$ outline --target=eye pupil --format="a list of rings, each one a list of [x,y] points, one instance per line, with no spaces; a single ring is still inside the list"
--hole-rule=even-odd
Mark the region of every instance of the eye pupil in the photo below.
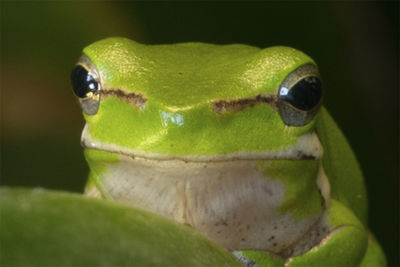
[[[322,96],[322,85],[320,79],[317,77],[311,77],[313,76],[304,78],[299,81],[289,90],[285,88],[281,88],[279,95],[279,98],[289,103],[293,106],[301,110],[307,111],[313,109],[319,102]]]
[[[83,67],[79,65],[78,65],[72,70],[71,75],[71,81],[74,92],[79,98],[83,98],[86,97],[89,92],[96,92],[99,88],[99,84],[89,72]]]

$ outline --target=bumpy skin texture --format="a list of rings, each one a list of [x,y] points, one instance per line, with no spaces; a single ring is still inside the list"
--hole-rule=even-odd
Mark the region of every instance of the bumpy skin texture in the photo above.
[[[87,149],[85,153],[91,169],[91,180],[103,196],[111,198],[104,187],[103,177],[110,167],[123,160],[118,153],[126,156],[184,160],[195,159],[219,160],[221,156],[245,153],[243,157],[256,156],[266,152],[275,152],[292,147],[304,136],[316,133],[324,151],[322,159],[316,158],[326,175],[331,194],[325,194],[323,202],[315,183],[309,194],[304,194],[304,201],[299,201],[296,187],[287,176],[291,171],[273,169],[280,164],[260,161],[260,169],[265,170],[265,179],[278,179],[286,186],[285,200],[279,210],[283,214],[290,214],[300,221],[309,218],[324,209],[321,219],[315,224],[321,224],[320,229],[314,229],[315,236],[323,233],[324,238],[304,253],[290,255],[290,251],[279,252],[282,257],[256,250],[239,250],[235,252],[245,263],[265,266],[385,266],[385,260],[382,250],[367,229],[367,199],[362,175],[356,159],[346,140],[326,110],[322,108],[311,122],[301,127],[291,127],[285,125],[275,107],[262,103],[224,114],[216,114],[212,107],[212,103],[219,100],[252,99],[258,96],[275,96],[282,81],[297,68],[306,64],[315,64],[312,59],[300,51],[286,47],[274,47],[262,49],[244,45],[232,45],[224,46],[196,43],[146,46],[124,38],[110,38],[95,43],[85,48],[84,53],[91,61],[100,75],[103,93],[97,115],[84,115],[87,122],[86,135],[91,139],[85,145],[92,144],[92,149],[101,150],[105,147],[112,149],[112,153]],[[318,167],[311,172],[303,169],[310,164],[298,164],[289,159],[287,169],[314,177],[318,177]],[[306,211],[302,204],[312,199],[319,204]],[[133,103],[128,97],[140,97],[140,104]]]
[[[180,266],[210,266],[241,267],[240,263],[222,247],[217,246],[188,227],[165,219],[141,210],[137,210],[117,203],[84,197],[80,195],[39,189],[28,190],[28,189],[0,187],[0,208],[1,212],[0,231],[1,254],[0,261],[0,266],[27,266],[32,267],[55,266],[61,267],[82,266]]]

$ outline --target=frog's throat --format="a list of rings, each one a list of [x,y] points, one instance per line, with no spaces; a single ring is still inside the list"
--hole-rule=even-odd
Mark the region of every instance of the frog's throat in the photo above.
[[[175,155],[150,152],[132,148],[128,148],[113,144],[104,143],[92,138],[89,132],[89,124],[86,123],[81,136],[81,143],[84,148],[104,151],[134,158],[140,158],[158,160],[180,160],[188,162],[208,162],[241,160],[318,160],[322,158],[323,150],[322,146],[316,134],[314,133],[309,133],[299,137],[298,141],[292,145],[278,150],[270,151],[262,151],[252,152],[242,151],[231,153],[216,155],[190,155],[190,152],[186,155]]]
[[[307,185],[301,194],[291,196],[293,203],[312,202],[321,204],[321,208],[316,211],[304,210],[306,216],[297,217],[297,211],[291,208],[286,211],[281,210],[286,195],[289,189],[282,180],[275,176],[274,171],[270,172],[269,161],[242,160],[232,161],[204,162],[186,162],[179,160],[158,160],[128,157],[121,155],[118,162],[102,162],[101,167],[97,167],[95,162],[89,160],[93,174],[97,176],[99,183],[98,188],[104,197],[151,212],[158,214],[177,222],[189,225],[208,238],[230,250],[266,250],[286,257],[307,251],[318,243],[318,237],[322,236],[319,225],[320,219],[330,198],[329,193],[330,185],[319,160],[319,172],[307,172],[307,177],[304,181]],[[314,201],[317,193],[317,189],[322,197],[321,202]],[[311,164],[315,166],[314,162],[309,161],[297,166],[303,166]]]

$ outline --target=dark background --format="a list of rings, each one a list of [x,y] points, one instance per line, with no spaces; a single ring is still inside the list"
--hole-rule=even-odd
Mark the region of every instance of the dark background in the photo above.
[[[1,116],[0,120],[1,132],[1,185],[24,186],[39,186],[54,189],[82,192],[88,171],[79,142],[84,121],[69,84],[69,74],[84,47],[97,40],[112,36],[122,36],[149,44],[197,41],[221,44],[234,43],[244,43],[261,47],[276,45],[292,46],[309,54],[319,65],[325,88],[325,105],[343,130],[360,161],[364,173],[369,194],[369,213],[370,227],[384,248],[391,266],[399,266],[399,43],[399,4],[395,2],[283,2],[197,2],[193,3],[175,2],[132,3],[128,2],[21,2],[1,1]]]

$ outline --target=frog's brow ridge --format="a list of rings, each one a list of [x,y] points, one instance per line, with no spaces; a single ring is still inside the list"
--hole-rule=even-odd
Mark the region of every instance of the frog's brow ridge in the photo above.
[[[226,100],[216,100],[211,103],[211,107],[214,112],[220,114],[236,111],[240,111],[240,110],[260,104],[267,104],[276,110],[277,106],[277,99],[276,95],[271,94],[265,95],[260,94],[254,97]]]
[[[108,89],[106,90],[101,90],[100,92],[102,97],[106,97],[105,98],[113,96],[123,100],[127,103],[131,105],[133,105],[139,108],[139,109],[143,108],[147,101],[147,100],[143,95],[139,93],[127,92],[123,90],[119,89]]]

